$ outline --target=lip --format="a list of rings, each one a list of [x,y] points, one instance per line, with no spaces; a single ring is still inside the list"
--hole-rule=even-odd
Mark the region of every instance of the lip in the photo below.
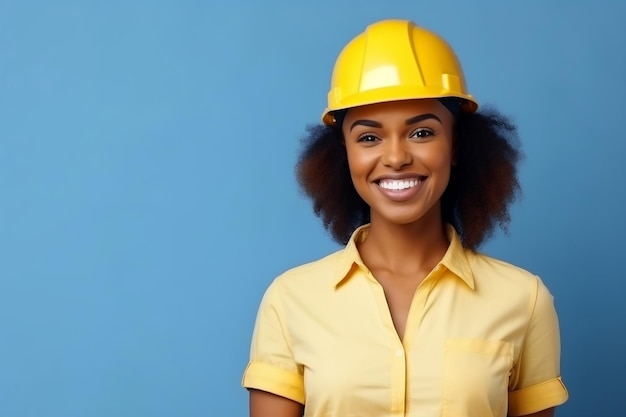
[[[397,180],[420,179],[425,179],[426,177],[425,175],[421,175],[416,173],[404,173],[400,174],[389,174],[381,175],[373,179],[373,182],[378,183],[383,180]]]
[[[397,202],[402,202],[410,200],[419,193],[428,177],[426,176],[415,174],[395,174],[391,175],[385,175],[377,177],[373,182],[378,191],[388,199]],[[415,180],[419,181],[418,184],[412,187],[401,190],[396,190],[384,188],[380,186],[380,182],[384,180]]]

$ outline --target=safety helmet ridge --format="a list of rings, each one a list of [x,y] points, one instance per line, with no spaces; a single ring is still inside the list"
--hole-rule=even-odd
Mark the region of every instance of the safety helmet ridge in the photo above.
[[[457,97],[462,100],[462,112],[475,112],[479,104],[467,91],[463,71],[455,52],[444,39],[429,30],[422,28],[407,20],[384,20],[369,25],[365,31],[354,38],[344,47],[337,59],[333,70],[330,90],[328,94],[328,104],[322,116],[323,123],[327,125],[335,125],[334,112],[364,105],[390,101],[431,98]]]

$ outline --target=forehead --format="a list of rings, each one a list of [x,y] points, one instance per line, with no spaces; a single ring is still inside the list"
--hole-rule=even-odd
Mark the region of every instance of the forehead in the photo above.
[[[366,119],[373,120],[379,120],[399,118],[400,119],[415,116],[421,114],[431,113],[436,115],[444,122],[453,117],[443,104],[438,99],[418,99],[416,100],[410,100],[386,102],[367,105],[352,108],[347,111],[345,119],[350,120]]]

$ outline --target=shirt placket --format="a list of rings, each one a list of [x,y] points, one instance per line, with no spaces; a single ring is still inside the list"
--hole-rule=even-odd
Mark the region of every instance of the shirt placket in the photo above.
[[[402,343],[405,369],[415,369],[411,365],[411,353],[415,344],[420,343],[415,337],[418,333],[419,328],[425,315],[427,302],[432,291],[438,276],[442,273],[443,267],[439,264],[422,282],[417,288],[412,300],[406,325],[405,338]],[[410,415],[410,398],[407,397],[407,392],[410,396],[411,388],[407,382],[404,385],[405,390],[404,405],[403,403],[404,414],[401,415],[407,417]],[[405,372],[405,381],[410,380],[408,373]]]
[[[390,361],[391,367],[389,376],[390,392],[390,404],[389,417],[405,417],[406,391],[406,356],[404,346],[398,335],[394,326],[390,311],[382,287],[368,270],[366,274],[369,280],[374,287],[375,296],[382,322],[384,323],[390,342],[390,352],[391,356]]]

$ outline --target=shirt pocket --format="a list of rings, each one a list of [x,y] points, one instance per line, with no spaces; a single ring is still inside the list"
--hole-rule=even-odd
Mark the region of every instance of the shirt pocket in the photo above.
[[[445,350],[443,358],[443,376],[442,417],[506,417],[508,405],[508,382],[513,363],[513,344],[498,340],[464,339],[448,339],[445,344]]]

